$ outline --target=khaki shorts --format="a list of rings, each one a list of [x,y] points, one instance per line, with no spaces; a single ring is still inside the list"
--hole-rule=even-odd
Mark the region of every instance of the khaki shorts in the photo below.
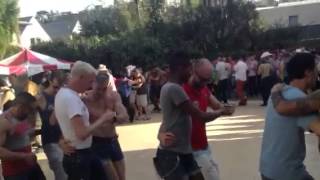
[[[134,89],[133,92],[132,90],[129,96],[129,100],[130,104],[135,104],[136,103],[137,93]]]
[[[137,95],[136,98],[137,106],[146,107],[147,107],[148,103],[147,98],[147,94],[142,94],[144,95]]]

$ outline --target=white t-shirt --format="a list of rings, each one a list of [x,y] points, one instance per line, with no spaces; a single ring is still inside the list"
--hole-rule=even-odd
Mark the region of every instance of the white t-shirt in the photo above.
[[[236,80],[245,81],[247,80],[247,72],[248,68],[247,64],[240,60],[239,60],[234,67],[235,75]]]
[[[70,140],[72,145],[77,149],[83,149],[90,148],[92,143],[92,136],[90,136],[86,139],[84,141],[79,139],[76,137],[74,127],[72,126],[71,119],[77,115],[81,116],[85,126],[89,126],[90,125],[89,118],[89,114],[88,110],[86,106],[80,98],[80,97],[77,92],[76,92],[69,88],[61,88],[57,94],[55,98],[55,114],[61,129],[63,135],[65,139]]]
[[[228,66],[230,65],[224,62],[220,61],[216,64],[216,72],[217,70],[219,80],[223,80],[228,79],[230,72],[230,68],[232,67]]]

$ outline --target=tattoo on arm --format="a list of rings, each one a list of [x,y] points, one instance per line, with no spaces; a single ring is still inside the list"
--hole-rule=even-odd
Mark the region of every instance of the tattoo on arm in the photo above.
[[[296,110],[298,111],[297,113],[301,115],[306,114],[313,112],[312,109],[313,109],[309,98],[306,98],[302,99],[298,99],[296,102],[296,108],[297,106]]]
[[[285,101],[284,97],[282,95],[281,91],[276,91],[278,92],[274,92],[271,94],[271,98],[274,108],[276,108],[278,106],[281,101]]]

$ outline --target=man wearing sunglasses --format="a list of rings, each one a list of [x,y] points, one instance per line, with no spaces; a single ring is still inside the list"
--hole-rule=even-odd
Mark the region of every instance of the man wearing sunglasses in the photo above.
[[[206,166],[196,159],[197,154],[193,154],[195,149],[191,141],[193,135],[201,132],[193,127],[196,120],[201,126],[205,126],[205,123],[214,120],[222,115],[229,115],[230,111],[229,108],[224,108],[211,112],[206,112],[202,103],[206,104],[205,97],[210,98],[204,94],[197,96],[190,96],[185,90],[183,86],[190,81],[194,91],[198,91],[197,95],[207,83],[207,80],[211,78],[213,70],[212,64],[206,60],[200,60],[195,63],[196,70],[192,72],[192,65],[189,59],[189,54],[183,51],[174,53],[169,57],[169,64],[170,72],[168,77],[168,81],[163,87],[161,91],[160,101],[163,112],[163,117],[158,136],[160,143],[156,156],[154,159],[154,164],[159,175],[166,180],[183,180],[187,179],[192,180],[205,180],[203,169],[199,168]],[[205,152],[207,148],[205,144],[203,149]],[[211,160],[211,157],[204,157]],[[205,67],[209,67],[207,72]],[[213,180],[210,176],[209,180]],[[191,80],[189,79],[192,74]]]
[[[188,96],[190,100],[194,105],[197,108],[202,112],[206,112],[208,107],[209,107],[217,112],[222,112],[216,118],[222,115],[233,115],[235,108],[232,106],[225,107],[215,98],[207,87],[207,85],[211,78],[212,77],[213,67],[209,60],[203,58],[198,60],[194,64],[193,73],[187,83],[184,83],[183,88],[185,92]],[[200,168],[205,180],[219,180],[219,172],[217,164],[212,156],[211,149],[209,145],[207,140],[206,129],[206,123],[200,118],[191,114],[192,122],[191,144],[192,148],[194,157],[196,161]],[[176,143],[176,138],[174,134],[169,132],[170,133],[163,133],[159,135],[160,141],[167,146],[170,146]]]
[[[66,180],[67,176],[64,171],[62,163],[63,157],[63,153],[58,144],[61,134],[60,128],[56,120],[54,113],[54,100],[56,95],[60,88],[65,83],[66,77],[64,73],[59,71],[56,71],[51,74],[48,79],[47,87],[45,87],[43,91],[38,95],[37,100],[38,104],[38,108],[42,123],[41,128],[41,138],[44,151],[48,159],[50,169],[53,171],[56,180]]]

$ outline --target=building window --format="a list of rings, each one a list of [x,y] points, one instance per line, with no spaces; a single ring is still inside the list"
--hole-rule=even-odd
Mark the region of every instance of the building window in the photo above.
[[[289,26],[298,26],[298,15],[292,15],[294,16],[289,16]]]
[[[30,42],[31,40],[31,45],[35,45],[36,43],[36,39],[35,38],[31,38]]]
[[[36,44],[41,43],[41,39],[40,38],[36,38]]]

